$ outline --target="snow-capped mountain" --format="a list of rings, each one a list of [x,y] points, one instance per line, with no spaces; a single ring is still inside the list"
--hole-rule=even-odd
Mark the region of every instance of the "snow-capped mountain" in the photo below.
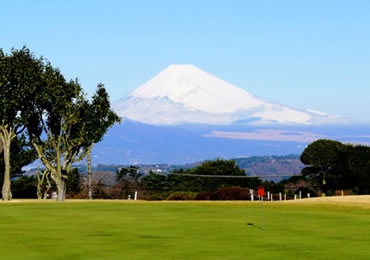
[[[370,144],[370,124],[358,124],[354,121],[330,115],[314,110],[298,110],[257,97],[246,91],[209,74],[191,65],[172,65],[139,87],[124,98],[114,103],[113,107],[119,115],[125,119],[123,123],[114,125],[109,131],[102,142],[95,144],[93,154],[96,162],[103,163],[127,164],[144,163],[170,163],[181,164],[216,158],[232,158],[262,155],[275,155],[300,154],[306,145],[315,140],[323,138],[358,144]]]
[[[113,104],[113,108],[121,117],[149,124],[157,125],[202,124],[225,125],[236,123],[259,125],[276,124],[289,125],[315,125],[337,123],[343,120],[339,117],[312,110],[300,110],[281,105],[255,96],[244,90],[226,82],[192,65],[170,65],[170,66],[123,98]]]

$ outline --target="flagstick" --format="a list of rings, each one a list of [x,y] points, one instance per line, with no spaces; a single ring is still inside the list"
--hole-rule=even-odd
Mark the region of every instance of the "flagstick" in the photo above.
[[[261,198],[262,213],[262,230],[266,229],[264,227],[264,217],[263,202],[263,195]]]

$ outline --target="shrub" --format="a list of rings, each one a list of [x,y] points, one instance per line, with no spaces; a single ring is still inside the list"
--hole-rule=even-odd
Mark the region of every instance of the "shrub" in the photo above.
[[[287,190],[289,191],[286,191],[287,197],[287,199],[292,199],[294,197],[295,193],[295,192],[291,190]]]
[[[88,193],[83,191],[81,192],[76,194],[68,195],[67,193],[66,198],[71,199],[87,199],[88,197]]]
[[[228,188],[223,188],[219,189],[215,192],[201,192],[197,195],[195,199],[198,200],[250,200],[250,193],[249,189],[238,187],[226,187]]]
[[[183,191],[179,191],[177,192],[171,193],[167,198],[167,200],[194,200],[198,194],[199,193],[193,192]]]
[[[105,186],[100,180],[97,184],[94,183],[92,188],[93,198],[96,199],[111,199],[110,195]]]
[[[146,193],[142,194],[142,199],[148,200],[151,201],[160,200],[164,200],[169,196],[169,192],[144,192]]]
[[[20,177],[13,181],[12,182],[12,189],[13,197],[16,198],[37,198],[37,183],[36,179],[32,176],[27,176],[25,175]]]
[[[215,192],[200,192],[200,194],[199,192],[195,198],[195,200],[214,200],[215,198]]]
[[[250,200],[250,193],[249,189],[238,187],[230,187],[226,188],[222,188],[217,190],[215,194],[215,199],[218,200]]]

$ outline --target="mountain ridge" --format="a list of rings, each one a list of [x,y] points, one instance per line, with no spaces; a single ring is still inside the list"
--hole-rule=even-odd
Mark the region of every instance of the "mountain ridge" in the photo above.
[[[126,97],[122,98],[113,104],[113,108],[122,117],[141,122],[156,125],[179,125],[189,123],[224,125],[236,123],[242,124],[265,125],[277,124],[290,125],[298,125],[327,124],[341,122],[342,118],[313,110],[301,110],[282,105],[256,96],[246,91],[212,75],[192,65],[177,65],[173,64],[168,67],[133,91]]]

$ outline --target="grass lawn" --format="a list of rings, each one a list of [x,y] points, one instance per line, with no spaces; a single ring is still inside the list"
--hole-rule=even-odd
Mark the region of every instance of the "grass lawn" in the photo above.
[[[0,259],[113,259],[184,259],[189,260],[202,259],[370,259],[370,202],[358,203],[314,199],[295,202],[264,202],[265,230],[261,230],[261,210],[259,202],[156,202],[122,201],[65,202],[65,203],[25,201],[0,203]]]

